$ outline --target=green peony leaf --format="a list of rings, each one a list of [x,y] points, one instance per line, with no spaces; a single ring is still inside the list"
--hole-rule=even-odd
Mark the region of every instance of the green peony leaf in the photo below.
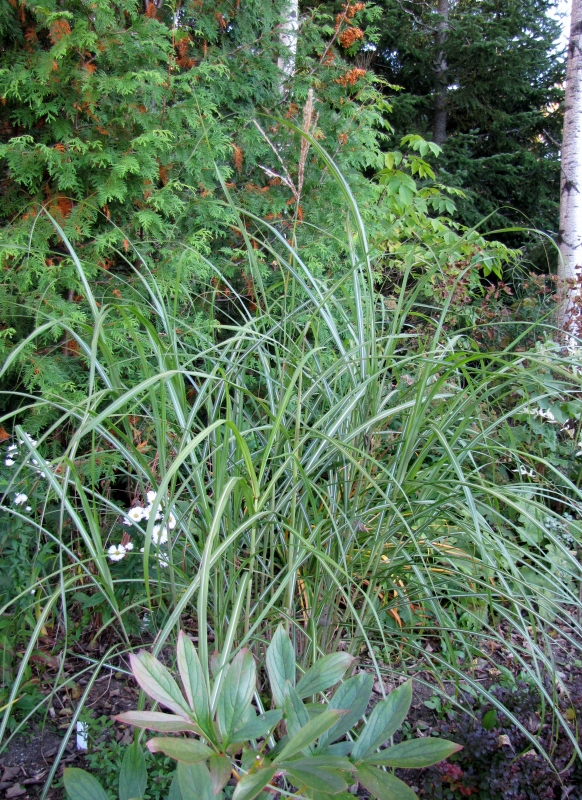
[[[365,758],[366,762],[370,764],[404,768],[418,768],[430,766],[443,760],[462,749],[461,745],[435,737],[426,737],[402,742]]]
[[[407,681],[403,685],[391,692],[385,700],[379,702],[373,709],[364,728],[354,746],[352,750],[352,757],[354,761],[364,758],[368,754],[372,752],[387,741],[401,725],[407,716],[412,700],[412,681]]]
[[[94,777],[84,770],[79,768],[65,768],[63,776],[66,791],[70,800],[109,800],[107,795],[99,783]]]
[[[280,624],[277,629],[266,652],[266,665],[274,700],[277,707],[282,707],[285,699],[285,688],[287,680],[293,687],[295,683],[295,655],[289,638],[282,624]]]

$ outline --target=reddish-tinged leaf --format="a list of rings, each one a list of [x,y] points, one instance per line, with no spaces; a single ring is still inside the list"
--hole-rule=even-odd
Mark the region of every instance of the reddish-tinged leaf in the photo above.
[[[148,696],[159,702],[187,720],[192,721],[191,712],[177,684],[167,669],[156,659],[150,654],[143,650],[136,654],[130,654],[130,663],[135,679]]]
[[[129,711],[116,716],[115,720],[121,723],[131,725],[137,727],[166,733],[175,732],[191,732],[203,735],[198,726],[192,722],[185,721],[183,717],[159,712],[143,711]]]

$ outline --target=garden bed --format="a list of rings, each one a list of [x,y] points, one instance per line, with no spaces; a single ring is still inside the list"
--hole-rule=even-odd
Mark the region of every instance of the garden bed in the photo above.
[[[548,709],[544,716],[535,690],[524,681],[510,651],[491,644],[486,658],[475,658],[471,666],[471,680],[493,694],[539,742],[551,758],[554,767],[537,751],[522,730],[495,712],[493,706],[477,696],[467,683],[445,676],[439,687],[422,662],[406,664],[406,674],[414,678],[414,694],[410,714],[396,739],[439,735],[463,745],[463,750],[445,762],[420,771],[397,770],[397,774],[416,790],[420,798],[454,800],[470,797],[486,800],[582,800],[582,768],[579,760],[573,758],[573,746],[563,731],[556,737],[555,720]],[[112,721],[116,714],[136,708],[139,692],[134,679],[128,673],[126,660],[120,660],[117,670],[110,668],[95,681],[86,700],[83,720],[89,720],[89,753],[77,751],[74,734],[67,744],[47,800],[61,800],[65,796],[61,778],[64,766],[79,766],[93,773],[107,786],[115,786],[124,747],[133,740],[133,730]],[[90,679],[87,674],[71,687],[56,694],[45,717],[38,716],[27,734],[18,733],[0,756],[0,791],[5,798],[38,799],[76,708],[76,701]],[[576,736],[575,720],[582,718],[582,663],[571,650],[566,638],[557,637],[554,643],[558,683],[559,705]],[[152,798],[165,798],[175,763],[160,755],[148,755]],[[402,679],[394,673],[375,683],[372,704],[399,684]],[[86,665],[85,656],[67,660],[64,673],[74,675]],[[372,662],[363,654],[360,667],[372,670]],[[51,669],[43,674],[49,686]],[[93,649],[91,657],[100,656]],[[367,797],[365,790],[357,793]]]

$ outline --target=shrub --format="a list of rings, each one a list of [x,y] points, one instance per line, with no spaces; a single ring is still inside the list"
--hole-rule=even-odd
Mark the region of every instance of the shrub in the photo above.
[[[222,790],[233,775],[236,780],[233,800],[252,800],[263,791],[276,790],[281,781],[292,796],[331,798],[346,790],[356,779],[378,800],[412,799],[416,796],[402,781],[377,766],[421,767],[443,760],[459,748],[454,744],[439,738],[415,740],[379,750],[403,723],[413,698],[410,680],[377,703],[355,739],[344,740],[365,714],[372,694],[373,675],[360,672],[339,685],[326,705],[302,702],[307,698],[320,696],[340,681],[355,659],[346,653],[334,653],[321,657],[298,681],[293,647],[282,626],[278,627],[265,654],[271,690],[271,710],[263,711],[264,700],[258,700],[255,661],[249,650],[243,649],[232,655],[227,651],[213,657],[213,682],[206,659],[206,646],[202,649],[202,661],[189,638],[180,632],[177,648],[177,663],[182,684],[181,689],[163,664],[145,651],[130,656],[133,675],[149,697],[175,713],[132,711],[116,717],[121,722],[166,733],[189,732],[201,738],[154,737],[147,742],[148,750],[165,754],[179,762],[175,780],[183,800],[223,798]],[[142,797],[146,787],[144,759],[136,744],[125,758],[120,777],[120,800]],[[65,770],[65,784],[70,800],[81,800],[97,782],[81,769]],[[274,738],[283,719],[287,733]],[[123,789],[131,782],[131,791]]]

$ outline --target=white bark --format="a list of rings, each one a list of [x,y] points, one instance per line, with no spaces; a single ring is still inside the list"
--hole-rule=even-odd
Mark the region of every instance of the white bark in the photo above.
[[[285,17],[281,31],[280,39],[287,51],[284,57],[278,58],[278,66],[284,75],[281,85],[281,89],[283,92],[285,79],[292,76],[295,70],[295,65],[298,35],[299,21],[299,7],[298,0],[289,0]]]
[[[562,296],[559,313],[559,326],[566,332],[582,336],[582,48],[582,0],[572,0],[570,37],[569,41],[565,98],[565,112],[561,159],[560,225],[558,239],[560,254],[560,261],[558,275]]]

